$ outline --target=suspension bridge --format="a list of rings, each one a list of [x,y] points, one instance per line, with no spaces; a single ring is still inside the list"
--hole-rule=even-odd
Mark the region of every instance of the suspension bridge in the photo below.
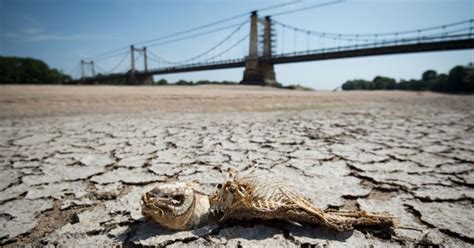
[[[410,53],[470,49],[474,48],[474,19],[467,20],[431,27],[396,32],[384,33],[350,34],[324,32],[299,28],[274,20],[272,16],[259,17],[257,11],[253,11],[245,21],[220,28],[175,39],[163,41],[159,38],[153,46],[166,44],[186,39],[193,38],[215,32],[231,29],[230,33],[219,42],[207,50],[189,58],[179,61],[171,61],[158,55],[148,47],[136,47],[132,45],[124,52],[103,56],[95,60],[82,60],[80,64],[81,77],[70,82],[88,84],[121,80],[128,84],[152,84],[152,75],[245,67],[241,84],[258,85],[273,85],[277,84],[274,64],[280,64],[368,56]],[[111,70],[103,70],[97,60],[113,59],[122,56]],[[143,68],[139,69],[136,64],[142,59]],[[130,64],[124,64],[129,58]],[[152,62],[152,68],[149,67]]]

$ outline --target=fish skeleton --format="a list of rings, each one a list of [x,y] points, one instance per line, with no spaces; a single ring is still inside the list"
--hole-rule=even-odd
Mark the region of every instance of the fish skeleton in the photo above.
[[[293,223],[316,225],[322,226],[339,232],[353,229],[357,226],[384,228],[394,227],[398,225],[398,219],[387,213],[371,213],[364,211],[334,211],[324,210],[316,207],[308,200],[302,196],[290,190],[282,180],[260,180],[255,175],[241,177],[233,176],[225,182],[219,185],[217,190],[210,195],[203,193],[198,183],[194,182],[180,182],[159,184],[150,191],[145,193],[142,197],[141,202],[142,215],[146,218],[150,218],[157,222],[161,225],[172,230],[188,230],[213,223],[221,223],[231,220],[247,220],[254,219],[287,221]]]

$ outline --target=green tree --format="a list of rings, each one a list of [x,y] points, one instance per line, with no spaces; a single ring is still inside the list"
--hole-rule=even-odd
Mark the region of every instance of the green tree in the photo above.
[[[430,90],[441,92],[447,92],[449,88],[448,76],[445,74],[440,74],[430,81],[431,82],[431,86]]]
[[[365,86],[363,85],[368,81],[362,80],[350,80],[343,84],[342,88],[343,90],[364,89],[374,90],[387,89],[412,90],[418,91],[427,90],[442,92],[474,92],[474,66],[471,62],[468,66],[455,66],[450,70],[448,75],[444,74],[439,74],[433,70],[428,70],[423,73],[420,80],[413,79],[409,80],[400,80],[398,83],[393,79],[387,77],[377,76]]]
[[[344,90],[354,90],[354,81],[346,81],[342,86],[341,88]]]
[[[472,92],[474,92],[474,68],[469,68],[469,66],[466,72],[466,75],[464,79],[465,84],[467,88],[467,91]]]
[[[369,86],[371,82],[365,80],[359,79],[355,79],[357,80],[351,80],[347,81],[342,85],[342,89],[345,90],[365,90],[369,89]]]
[[[396,84],[396,89],[403,90],[411,90],[412,87],[410,81],[404,80],[400,80],[400,82]]]
[[[449,73],[448,77],[449,89],[448,91],[454,92],[458,92],[467,90],[467,83],[464,81],[467,75],[466,70],[463,66],[456,66],[450,70]]]
[[[396,80],[391,78],[380,76],[376,76],[373,80],[371,84],[370,88],[374,90],[392,90],[396,88]]]
[[[216,82],[211,82],[208,80],[200,80],[195,83],[195,84],[199,85],[208,84],[214,83]]]
[[[0,57],[0,83],[32,84],[55,84],[64,82],[72,78],[69,76],[64,74],[56,69],[50,69],[48,65],[43,61],[30,58],[6,57]]]
[[[183,80],[182,79],[178,81],[174,84],[179,85],[193,85],[193,83],[194,82],[190,81]]]
[[[424,81],[412,79],[408,81],[411,86],[411,90],[418,91],[426,90],[426,83]]]
[[[167,85],[168,83],[168,81],[164,79],[161,79],[156,82],[154,83],[157,85]]]
[[[422,75],[422,81],[429,82],[431,80],[435,79],[437,75],[437,72],[433,70],[429,70],[425,71]]]

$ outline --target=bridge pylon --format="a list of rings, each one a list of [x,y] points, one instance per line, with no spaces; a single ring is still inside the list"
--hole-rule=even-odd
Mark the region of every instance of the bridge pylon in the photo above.
[[[273,39],[274,35],[272,31],[272,24],[270,16],[266,16],[263,23],[264,24],[263,45],[263,59],[259,63],[261,74],[262,72],[264,85],[274,86],[278,84],[276,80],[276,74],[275,76],[274,66],[272,62],[273,44]]]
[[[240,84],[251,85],[271,86],[277,84],[273,63],[271,62],[272,52],[272,24],[269,15],[263,21],[259,21],[257,11],[253,11],[251,14],[249,44],[249,53],[245,60],[245,68],[243,78]],[[259,22],[262,22],[264,26],[263,43],[263,57],[259,57],[258,46],[258,26]]]
[[[147,75],[148,70],[147,57],[147,51],[146,47],[140,48],[136,48],[132,45],[130,46],[131,60],[131,67],[129,84],[142,85],[150,85],[153,83],[153,79],[151,75]],[[137,71],[135,61],[135,52],[141,52],[143,53],[144,65],[144,71],[142,71],[146,74],[143,74]]]
[[[93,60],[89,61],[81,60],[80,64],[81,68],[81,79],[84,79],[86,77],[85,74],[85,65],[90,65],[91,70],[92,74],[92,77],[95,77],[95,71],[94,62]]]

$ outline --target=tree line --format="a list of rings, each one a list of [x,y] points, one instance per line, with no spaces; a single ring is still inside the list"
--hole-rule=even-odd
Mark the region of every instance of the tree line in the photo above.
[[[0,56],[0,83],[5,84],[58,84],[62,83],[71,79],[71,77],[54,68],[50,68],[46,63],[40,60],[30,58],[26,58],[10,57]]]
[[[54,68],[50,68],[46,63],[38,59],[14,57],[0,56],[0,84],[69,84],[73,78]],[[227,81],[214,81],[202,80],[193,82],[193,81],[180,80],[172,84],[179,85],[191,85],[214,84],[223,84],[227,85],[234,84],[238,84],[237,82]],[[128,84],[128,79],[114,79],[106,83],[111,84]],[[170,84],[166,79],[161,79],[151,83],[154,85],[165,85]],[[101,76],[100,72],[97,76]]]
[[[466,66],[456,66],[451,69],[447,75],[443,73],[439,74],[434,70],[427,70],[422,74],[420,79],[401,80],[398,82],[392,78],[381,76],[377,76],[371,81],[360,79],[346,81],[342,86],[342,90],[401,90],[424,91],[431,91],[455,93],[463,93],[474,92],[474,65],[471,63]]]

